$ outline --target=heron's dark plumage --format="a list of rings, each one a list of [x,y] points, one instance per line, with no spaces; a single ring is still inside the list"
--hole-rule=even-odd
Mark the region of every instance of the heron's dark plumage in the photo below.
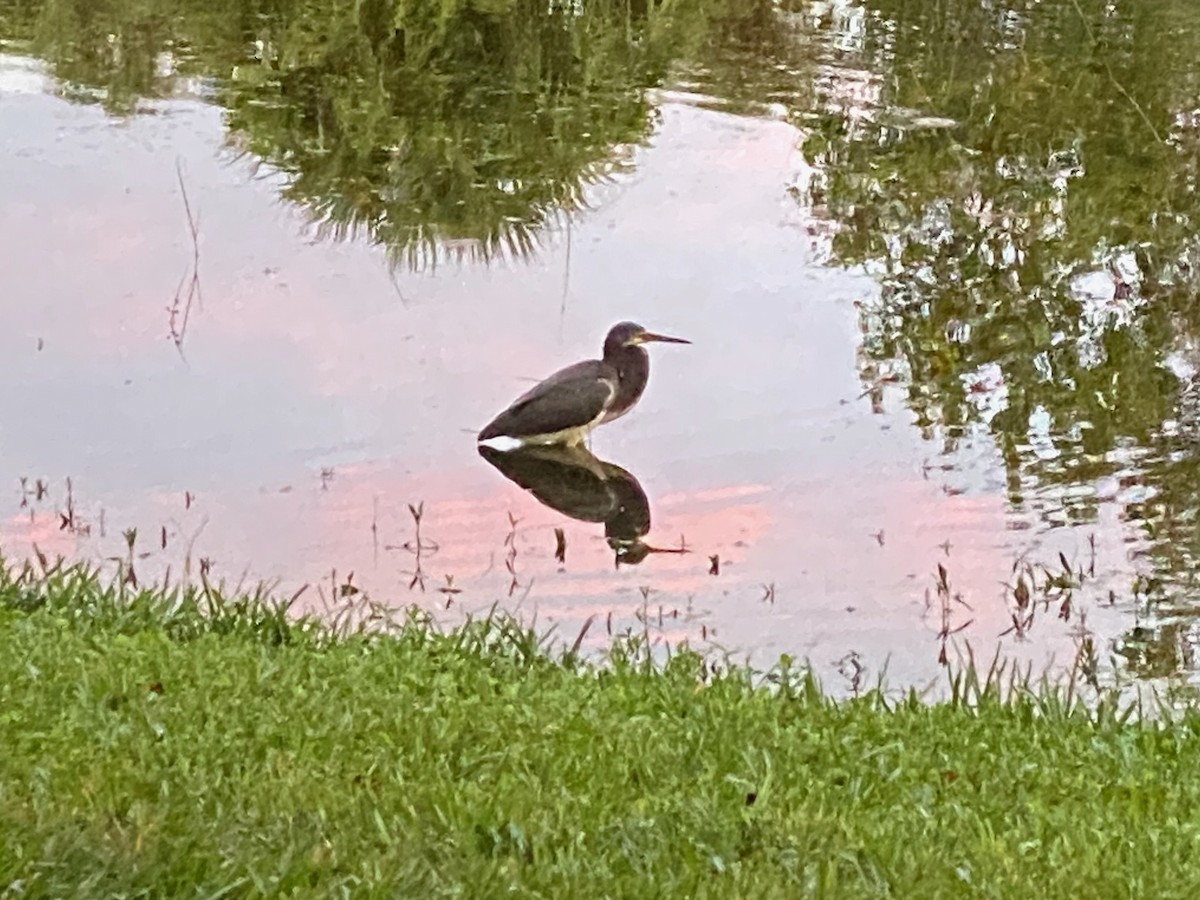
[[[581,447],[546,446],[523,448],[517,451],[503,452],[484,445],[478,448],[479,454],[509,479],[531,493],[543,504],[580,521],[601,523],[628,515],[628,507],[637,507],[634,518],[645,519],[645,527],[638,536],[649,530],[649,503],[635,477],[616,465],[602,461]]]
[[[649,375],[649,356],[641,344],[648,341],[688,342],[681,339],[652,334],[636,323],[622,322],[610,329],[605,340],[602,359],[584,361],[564,368],[538,384],[521,396],[480,431],[479,441],[500,437],[514,438],[525,442],[576,443],[594,426],[620,417],[635,405],[645,389]]]
[[[478,453],[506,477],[531,493],[543,504],[579,521],[604,523],[606,540],[617,555],[617,561],[636,564],[655,550],[641,541],[651,527],[651,513],[647,495],[636,477],[626,470],[610,462],[602,461],[580,446],[536,446],[505,452],[481,444]]]
[[[517,438],[525,438],[588,426],[601,416],[616,392],[617,375],[601,360],[587,360],[562,369],[538,384],[517,399],[479,433],[480,441],[502,436]]]

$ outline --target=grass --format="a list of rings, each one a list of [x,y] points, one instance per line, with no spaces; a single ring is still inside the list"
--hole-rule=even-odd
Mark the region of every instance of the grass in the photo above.
[[[719,897],[1192,897],[1200,894],[1200,716],[1188,711],[1150,722],[1103,700],[1086,708],[1047,686],[1000,690],[997,680],[965,672],[951,702],[888,701],[879,693],[834,703],[805,672],[781,666],[769,687],[743,669],[718,666],[686,650],[653,667],[635,641],[617,642],[603,666],[549,653],[537,636],[500,617],[443,633],[415,616],[386,633],[355,628],[334,632],[252,597],[232,602],[209,592],[167,592],[106,585],[87,569],[22,567],[0,574],[0,894],[4,897]]]

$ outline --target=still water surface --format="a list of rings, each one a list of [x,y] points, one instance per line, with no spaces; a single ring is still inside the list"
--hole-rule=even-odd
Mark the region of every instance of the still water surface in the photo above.
[[[0,478],[10,484],[0,543],[10,557],[38,548],[101,561],[126,555],[124,529],[135,528],[139,574],[272,581],[312,605],[349,583],[389,605],[416,603],[451,617],[500,603],[572,638],[593,614],[592,640],[625,628],[721,647],[766,664],[782,653],[808,658],[835,681],[857,671],[922,686],[968,646],[1046,667],[1094,651],[1104,676],[1193,681],[1200,469],[1196,461],[1197,206],[1199,22],[1187,3],[769,2],[616,3],[450,2],[427,20],[396,3],[0,1]],[[650,387],[633,413],[594,434],[591,460],[554,460],[508,477],[477,452],[473,433],[537,377],[598,351],[607,327],[624,318],[693,340],[692,347],[654,346]],[[618,567],[605,533],[639,540]],[[617,522],[602,507],[617,489],[628,513]]]

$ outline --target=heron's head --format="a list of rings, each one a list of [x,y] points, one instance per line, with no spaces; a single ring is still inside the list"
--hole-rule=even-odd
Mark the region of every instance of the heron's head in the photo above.
[[[607,335],[604,346],[604,351],[606,355],[627,347],[636,346],[650,342],[664,342],[688,344],[689,340],[649,332],[639,324],[632,322],[621,322],[611,328]]]

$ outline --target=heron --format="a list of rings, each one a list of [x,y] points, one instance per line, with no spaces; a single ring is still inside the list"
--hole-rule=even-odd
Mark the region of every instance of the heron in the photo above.
[[[639,564],[652,553],[685,553],[687,548],[666,549],[650,546],[643,539],[651,528],[651,513],[648,497],[635,475],[611,462],[600,460],[581,446],[533,445],[506,452],[481,444],[477,452],[504,476],[530,493],[543,505],[578,521],[603,524],[606,541],[614,553],[615,566]]]
[[[642,345],[652,342],[691,344],[688,340],[649,332],[637,323],[626,321],[614,325],[606,335],[601,359],[585,360],[559,370],[519,397],[478,433],[479,442],[502,437],[514,439],[523,445],[551,445],[579,446],[597,425],[612,421],[626,414],[640,399],[649,379],[649,355]]]

